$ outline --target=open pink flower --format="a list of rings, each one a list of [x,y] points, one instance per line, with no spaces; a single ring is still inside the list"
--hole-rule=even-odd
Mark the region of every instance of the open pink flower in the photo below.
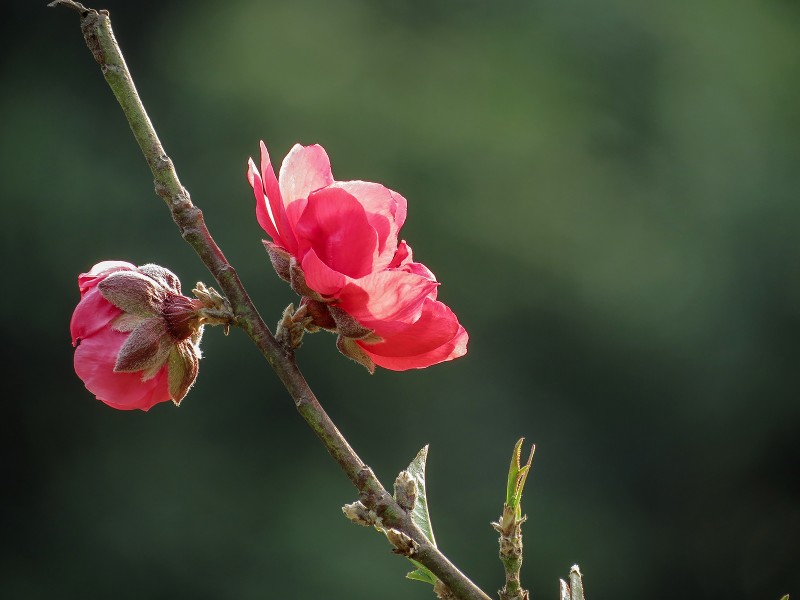
[[[277,178],[266,147],[262,141],[260,170],[250,159],[247,176],[255,195],[257,221],[273,241],[265,244],[275,269],[303,298],[302,304],[313,318],[312,325],[339,333],[337,345],[343,353],[373,370],[375,365],[394,370],[425,367],[461,356],[466,352],[468,335],[450,309],[436,299],[438,284],[433,274],[422,264],[413,262],[411,248],[397,237],[406,217],[406,200],[399,194],[377,183],[358,181],[337,182],[333,178],[328,157],[321,145],[294,146],[284,160]]]
[[[179,280],[170,271],[156,265],[135,266],[122,261],[104,261],[78,277],[81,299],[72,316],[70,327],[73,344],[76,348],[74,356],[75,371],[90,392],[103,402],[117,409],[140,409],[146,411],[157,403],[172,399],[177,405],[196,379],[202,326],[196,312],[198,301],[181,295]]]

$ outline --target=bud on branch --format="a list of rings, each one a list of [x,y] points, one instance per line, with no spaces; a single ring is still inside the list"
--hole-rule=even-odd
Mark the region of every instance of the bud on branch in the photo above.
[[[139,267],[120,261],[107,261],[96,264],[90,271],[79,276],[80,301],[73,314],[71,328],[73,344],[76,348],[74,359],[75,370],[86,386],[98,399],[115,408],[147,410],[155,404],[171,399],[178,406],[197,378],[201,354],[199,346],[205,324],[223,325],[227,328],[233,318],[229,305],[215,290],[198,282],[195,299],[183,296],[178,278],[169,270],[150,264]]]

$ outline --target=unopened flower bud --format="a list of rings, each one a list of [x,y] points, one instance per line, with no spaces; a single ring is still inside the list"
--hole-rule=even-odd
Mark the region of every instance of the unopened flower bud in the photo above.
[[[405,470],[400,472],[394,483],[394,495],[395,499],[400,506],[407,511],[412,511],[416,502],[418,490],[417,483],[415,479],[409,471]]]
[[[393,552],[408,557],[414,556],[418,548],[418,543],[405,533],[393,528],[391,528],[386,531],[386,535],[391,544],[394,546]]]
[[[366,507],[361,501],[357,501],[350,504],[346,504],[342,508],[343,513],[348,519],[357,524],[366,527],[372,526],[376,524],[376,516],[374,512],[366,508]]]
[[[298,348],[302,345],[302,341],[307,326],[313,318],[308,315],[306,305],[301,304],[297,311],[294,310],[294,304],[289,304],[284,311],[276,327],[276,338],[287,350],[292,351]]]
[[[106,261],[95,265],[90,271],[79,276],[81,299],[73,314],[70,327],[75,350],[74,363],[76,372],[86,386],[98,399],[115,408],[147,410],[157,403],[171,399],[177,405],[185,396],[197,377],[203,324],[209,320],[204,317],[205,304],[203,300],[182,296],[178,278],[168,270],[156,265],[136,266],[126,262]]]

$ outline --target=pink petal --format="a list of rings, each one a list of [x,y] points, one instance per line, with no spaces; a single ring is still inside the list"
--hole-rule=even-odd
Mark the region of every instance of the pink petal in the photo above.
[[[406,200],[402,196],[380,184],[361,181],[335,182],[331,187],[345,190],[354,197],[363,206],[369,222],[376,232],[378,237],[377,257],[375,261],[374,270],[382,269],[388,266],[395,254],[397,247],[397,238],[399,230],[405,220],[406,210]]]
[[[281,195],[279,185],[269,155],[267,148],[264,142],[260,140],[260,166],[262,179],[266,196],[269,198],[270,204],[274,213],[280,212],[277,209],[278,206],[283,206],[283,199]]]
[[[416,321],[420,316],[424,300],[435,288],[438,284],[418,275],[398,270],[376,272],[354,281],[350,281],[339,293],[339,306],[367,328],[377,329],[381,322],[397,321],[410,323]]]
[[[275,174],[267,148],[264,142],[260,141],[260,158],[262,178],[265,193],[268,199],[277,229],[287,244],[286,249],[293,253],[296,248],[296,242],[293,230],[293,223],[287,218],[286,205],[291,201],[287,201],[281,193],[281,189]]]
[[[413,262],[413,255],[410,247],[404,239],[398,244],[398,248],[388,268],[395,268],[420,275],[436,281],[435,275],[422,263]]]
[[[384,339],[376,344],[358,343],[377,365],[394,370],[404,370],[412,368],[421,368],[458,357],[465,353],[468,340],[467,332],[459,323],[454,313],[443,303],[427,298],[425,302],[419,319],[412,323],[388,322],[375,325],[375,334]]]
[[[451,340],[439,347],[427,353],[403,357],[381,356],[371,352],[369,346],[359,341],[356,341],[373,361],[377,365],[390,370],[401,371],[416,368],[423,368],[454,359],[464,355],[467,351],[468,335],[464,328],[460,327],[457,333]]]
[[[402,266],[399,270],[401,270],[421,276],[432,281],[436,281],[435,275],[422,263],[411,262]],[[436,294],[436,287],[431,291],[432,295],[431,298],[435,300]]]
[[[303,146],[299,144],[295,144],[283,161],[279,175],[279,186],[285,207],[297,199],[306,198],[313,192],[333,183],[334,179],[331,172],[330,161],[324,149],[320,145]]]
[[[272,239],[277,244],[283,247],[287,245],[278,233],[272,211],[265,194],[263,181],[257,170],[255,163],[250,159],[248,163],[248,167],[247,178],[253,190],[256,203],[256,215],[258,223],[262,228]]]
[[[388,266],[388,268],[397,268],[413,260],[412,255],[413,257],[412,250],[405,240],[401,240],[398,244],[396,252],[392,260]]]
[[[103,279],[111,273],[122,270],[137,270],[136,266],[130,263],[122,261],[103,261],[93,266],[89,272],[80,274],[78,278],[79,288],[82,295],[89,289],[97,285]]]
[[[436,282],[435,274],[422,263],[413,262],[413,254],[410,246],[403,239],[398,245],[397,251],[389,266],[390,269],[396,269],[419,275]],[[437,296],[437,288],[433,288],[428,297],[434,301]]]
[[[326,187],[310,195],[306,207],[296,225],[300,253],[307,248],[313,248],[319,258],[327,265],[334,270],[354,278],[359,278],[373,271],[373,262],[377,241],[376,232],[369,222],[363,207],[358,200],[344,190],[332,187]]]
[[[112,321],[123,312],[105,299],[95,285],[86,292],[74,311],[70,323],[70,329],[73,346],[77,344],[78,340],[91,336],[104,329],[109,328]]]
[[[119,349],[127,338],[127,334],[114,331],[108,328],[81,340],[75,352],[74,361],[75,371],[84,383],[87,389],[103,402],[115,408],[125,410],[138,409],[146,411],[155,404],[170,399],[168,387],[166,367],[162,368],[155,377],[145,382],[141,381],[142,373],[118,373],[113,371]]]
[[[294,231],[299,220],[307,205],[308,200],[306,198],[302,198],[289,203],[285,208],[288,222],[293,232]]]
[[[321,260],[313,249],[310,249],[303,259],[301,266],[305,276],[306,284],[315,291],[324,296],[331,297],[337,295],[347,281],[347,277],[340,273],[332,269]]]

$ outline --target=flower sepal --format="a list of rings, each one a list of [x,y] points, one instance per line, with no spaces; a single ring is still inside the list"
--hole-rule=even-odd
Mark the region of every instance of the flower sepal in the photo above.
[[[263,239],[262,242],[267,252],[274,269],[280,278],[288,282],[291,282],[290,273],[290,254],[285,250],[276,244]]]
[[[307,297],[320,302],[327,302],[327,299],[309,286],[306,281],[305,273],[295,257],[291,256],[289,264],[289,280],[291,288],[302,297]]]
[[[362,365],[368,370],[370,374],[374,374],[375,370],[375,363],[371,358],[356,342],[353,338],[346,337],[342,335],[338,335],[336,343],[337,349],[345,356]]]

